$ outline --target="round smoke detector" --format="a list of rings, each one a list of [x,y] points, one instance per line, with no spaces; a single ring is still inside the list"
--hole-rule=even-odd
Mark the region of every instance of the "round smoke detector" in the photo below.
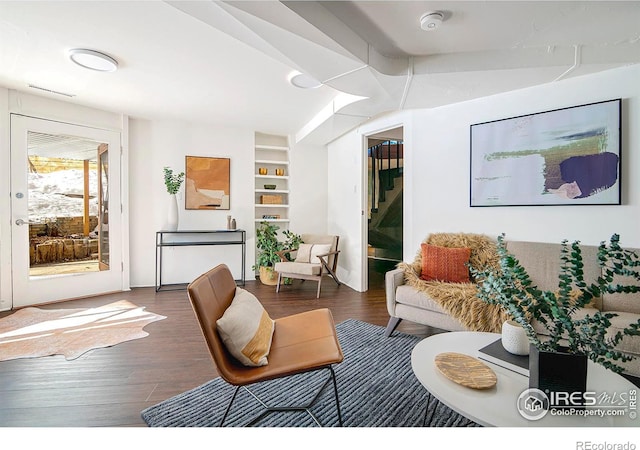
[[[432,31],[438,28],[442,22],[444,18],[443,12],[436,11],[434,12],[428,12],[422,15],[420,19],[420,25],[423,30],[428,31]]]

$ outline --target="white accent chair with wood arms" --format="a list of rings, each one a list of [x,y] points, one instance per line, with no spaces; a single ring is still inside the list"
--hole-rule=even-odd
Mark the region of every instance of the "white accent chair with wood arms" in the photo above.
[[[278,274],[276,292],[279,292],[281,283],[283,278],[287,278],[307,280],[314,280],[318,282],[317,291],[317,298],[320,298],[320,293],[322,280],[325,275],[330,276],[339,287],[341,284],[336,274],[337,263],[340,251],[338,248],[339,236],[333,235],[301,234],[302,242],[298,250],[292,250],[288,249],[278,252],[282,261],[275,264],[274,269]],[[290,261],[284,256],[288,253],[296,256],[294,261]]]

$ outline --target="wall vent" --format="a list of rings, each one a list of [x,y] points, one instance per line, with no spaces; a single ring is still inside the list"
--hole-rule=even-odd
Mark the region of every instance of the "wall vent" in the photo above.
[[[75,97],[75,94],[71,94],[53,90],[46,88],[30,84],[27,86],[30,88],[41,90],[46,92],[64,96],[69,97]]]

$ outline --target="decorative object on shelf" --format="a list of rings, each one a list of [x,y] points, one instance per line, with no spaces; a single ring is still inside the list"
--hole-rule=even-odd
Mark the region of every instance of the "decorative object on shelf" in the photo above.
[[[230,210],[230,158],[204,157],[186,156],[186,185],[185,206],[187,210]]]
[[[169,200],[167,222],[165,228],[169,231],[173,231],[177,230],[179,223],[179,217],[177,199],[176,195],[180,188],[184,180],[185,174],[184,172],[176,173],[170,167],[164,167],[163,170],[164,176],[164,180],[167,191],[170,195]]]
[[[435,360],[435,365],[442,374],[452,381],[463,386],[479,390],[492,388],[497,382],[497,377],[494,371],[480,360],[471,356],[459,353],[451,352],[446,352],[436,355]]]
[[[168,231],[175,231],[178,229],[179,221],[179,216],[177,198],[175,194],[171,194],[169,198],[168,211],[167,222],[165,228]]]
[[[256,264],[252,265],[252,270],[259,270],[260,276],[260,280],[263,284],[276,286],[277,282],[277,273],[273,269],[273,265],[281,260],[277,252],[286,249],[297,249],[302,241],[300,235],[295,234],[288,230],[282,230],[285,237],[285,242],[278,241],[278,232],[280,228],[276,225],[271,224],[267,222],[260,222],[260,224],[256,229],[256,245],[258,250],[256,253]],[[290,259],[290,254],[284,255]]]
[[[274,184],[265,184],[264,187],[264,189],[270,190],[274,190],[276,189],[276,185]]]
[[[284,176],[284,169],[280,168],[276,168],[275,171],[276,176]]]
[[[231,215],[227,215],[227,230],[236,230],[236,219],[232,218],[232,216]]]
[[[261,195],[260,198],[261,204],[282,204],[282,196],[280,195],[273,195],[270,194],[266,195]]]
[[[516,322],[511,320],[508,320],[503,323],[501,333],[501,341],[505,350],[515,355],[529,355],[530,346],[529,339],[526,332],[523,327]]]
[[[278,214],[265,214],[261,217],[264,219],[272,219],[270,220],[276,219],[280,219],[280,215]]]
[[[589,284],[584,280],[582,254],[578,240],[570,244],[566,240],[562,241],[560,257],[563,264],[559,276],[558,291],[542,291],[533,284],[527,272],[515,257],[509,254],[502,234],[498,239],[499,267],[490,267],[480,270],[470,267],[471,273],[479,282],[478,297],[486,303],[501,305],[514,321],[524,328],[531,344],[536,348],[537,356],[530,352],[530,387],[553,386],[553,380],[547,380],[546,363],[550,360],[542,352],[560,353],[564,352],[575,355],[581,355],[617,373],[621,373],[624,368],[617,363],[634,359],[616,349],[624,337],[640,335],[640,320],[622,329],[610,330],[611,320],[618,314],[598,311],[592,314],[576,315],[576,311],[605,294],[640,293],[640,257],[632,250],[620,248],[618,234],[613,234],[608,245],[604,241],[599,245],[597,257],[601,272],[596,281]],[[573,369],[568,372],[582,378],[574,384],[580,386],[586,381],[586,370],[582,372]],[[532,324],[534,320],[546,329],[547,336],[540,338]],[[532,364],[531,360],[537,360],[539,364]]]
[[[259,175],[267,175],[268,171],[267,168],[261,167],[257,169],[259,170],[258,171]]]

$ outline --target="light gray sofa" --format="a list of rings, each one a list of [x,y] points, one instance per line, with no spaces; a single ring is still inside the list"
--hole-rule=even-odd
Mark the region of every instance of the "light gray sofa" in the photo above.
[[[386,273],[385,278],[387,307],[390,317],[385,336],[390,336],[403,319],[448,331],[462,331],[467,329],[462,323],[450,315],[434,300],[415,288],[405,283],[404,269],[398,268]],[[558,276],[560,269],[560,256],[561,244],[517,241],[507,241],[507,250],[518,259],[530,276],[533,283],[543,290],[556,290],[558,286]],[[617,314],[611,321],[610,331],[615,332],[640,319],[640,292],[631,294],[607,294],[592,303],[595,308],[584,308],[579,311],[580,315],[593,314],[598,309],[604,312],[611,312]],[[637,358],[625,363],[620,363],[628,374],[640,377],[640,336],[626,336],[619,345],[620,350]],[[596,280],[600,273],[600,268],[597,263],[597,246],[581,246],[584,265],[584,279],[588,283]],[[534,327],[539,333],[544,334],[544,328],[534,323]]]

